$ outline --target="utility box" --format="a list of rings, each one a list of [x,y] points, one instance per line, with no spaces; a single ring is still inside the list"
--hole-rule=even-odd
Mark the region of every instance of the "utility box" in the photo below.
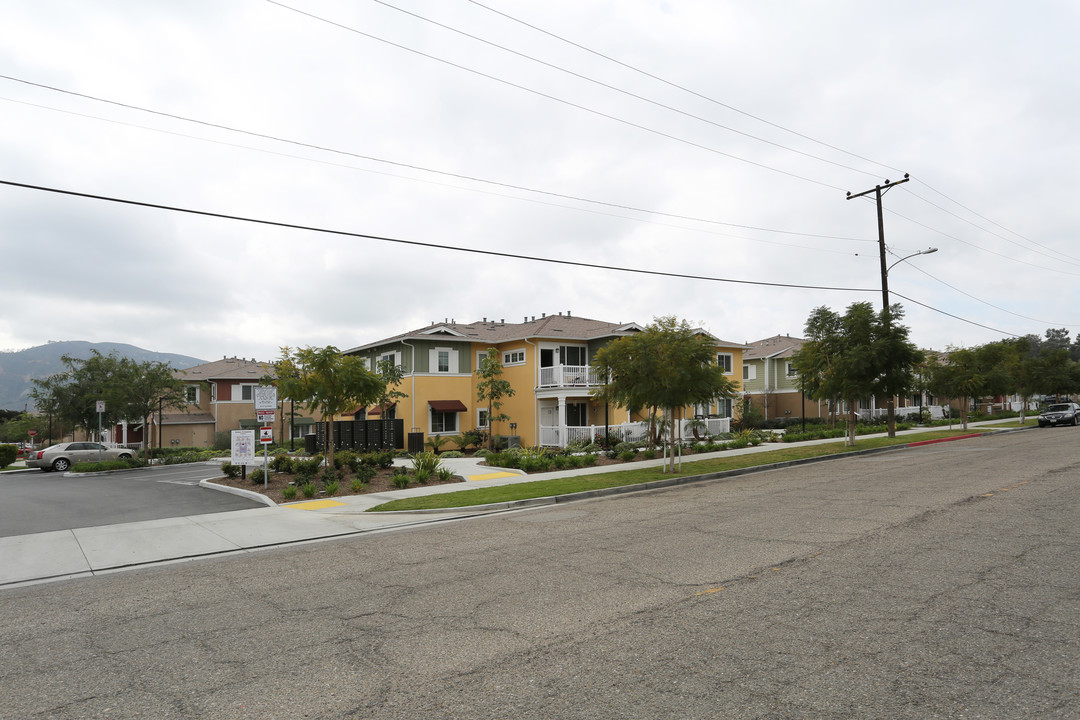
[[[421,432],[410,432],[407,436],[407,453],[414,455],[423,451],[424,447],[424,434]]]

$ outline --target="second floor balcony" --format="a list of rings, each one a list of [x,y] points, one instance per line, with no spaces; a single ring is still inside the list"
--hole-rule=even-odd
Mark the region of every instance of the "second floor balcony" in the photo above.
[[[605,384],[605,380],[591,366],[569,365],[557,365],[540,368],[539,388],[579,387],[584,388],[601,386]]]

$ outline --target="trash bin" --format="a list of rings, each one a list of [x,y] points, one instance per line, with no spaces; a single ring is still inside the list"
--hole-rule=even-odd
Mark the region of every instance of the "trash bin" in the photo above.
[[[410,432],[407,436],[407,452],[410,454],[416,454],[423,451],[424,445],[424,434],[421,432]]]
[[[309,455],[315,454],[317,449],[316,436],[313,432],[304,436],[304,446],[305,452]]]

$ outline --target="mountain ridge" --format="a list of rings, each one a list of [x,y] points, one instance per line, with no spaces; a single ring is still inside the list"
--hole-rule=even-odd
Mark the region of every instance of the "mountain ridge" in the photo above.
[[[130,344],[112,342],[66,341],[57,341],[25,349],[0,351],[0,409],[20,410],[31,405],[29,396],[33,379],[42,379],[63,371],[64,367],[61,356],[66,355],[81,359],[89,358],[92,350],[96,350],[105,356],[115,351],[117,355],[140,362],[152,361],[169,363],[174,369],[184,369],[207,362],[200,359],[175,353],[165,353],[147,350]]]

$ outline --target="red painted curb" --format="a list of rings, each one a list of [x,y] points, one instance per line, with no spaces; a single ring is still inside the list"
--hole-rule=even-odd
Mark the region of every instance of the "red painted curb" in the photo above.
[[[982,433],[974,433],[965,435],[922,441],[908,443],[906,447],[913,447],[952,441],[973,438],[982,436]]]

